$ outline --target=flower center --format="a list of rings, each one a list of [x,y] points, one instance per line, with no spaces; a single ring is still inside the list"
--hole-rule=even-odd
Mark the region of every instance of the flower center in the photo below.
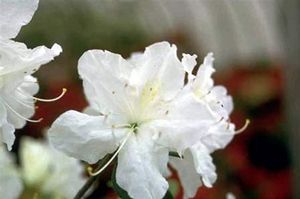
[[[160,82],[158,81],[150,81],[152,82],[147,82],[144,87],[141,94],[141,108],[144,109],[150,105],[154,102],[155,102],[158,96],[159,96]]]
[[[130,123],[129,125],[129,129],[132,129],[133,133],[135,133],[135,135],[138,131],[139,124],[135,122],[136,123]]]

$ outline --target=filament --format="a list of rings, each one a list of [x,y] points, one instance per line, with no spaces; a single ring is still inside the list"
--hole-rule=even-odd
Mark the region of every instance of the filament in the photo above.
[[[95,172],[93,172],[91,167],[88,167],[88,172],[90,176],[95,176],[99,175],[102,171],[106,169],[119,153],[124,146],[131,134],[130,132],[129,132],[125,139],[122,142],[117,150],[104,166],[97,171]]]
[[[47,99],[39,98],[32,96],[28,94],[27,95],[23,93],[23,91],[19,89],[18,88],[19,93],[25,97],[31,98],[32,99],[36,101],[47,102],[51,102],[56,101],[63,97],[67,91],[67,89],[65,88],[63,88],[61,93],[60,95],[56,97],[51,99]]]
[[[8,103],[3,100],[3,102],[14,114],[20,118],[25,120],[29,122],[36,123],[37,123],[43,120],[43,118],[41,118],[37,120],[35,120],[29,119],[23,116],[13,109]]]
[[[54,98],[50,99],[46,99],[38,98],[33,96],[29,96],[33,99],[41,102],[52,102],[56,101],[60,99],[64,96],[67,91],[67,89],[65,88],[63,88],[61,94],[58,96]]]
[[[246,129],[249,125],[250,124],[250,120],[248,119],[246,119],[245,124],[244,123],[243,128],[242,126],[239,130],[235,131],[235,134],[237,134],[241,133],[246,130]]]

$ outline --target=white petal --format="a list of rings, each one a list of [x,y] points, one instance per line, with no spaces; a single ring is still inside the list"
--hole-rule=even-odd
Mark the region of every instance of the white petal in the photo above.
[[[28,24],[31,19],[38,6],[38,0],[0,0],[0,37],[5,38],[14,38],[19,32],[22,26]]]
[[[119,55],[107,51],[97,50],[89,50],[83,54],[79,60],[78,67],[79,76],[83,79],[83,83],[85,94],[91,106],[99,112],[104,113],[111,113],[109,112],[118,113],[125,113],[132,110],[131,100],[133,100],[130,93],[129,87],[128,87],[131,69],[132,66],[124,59]]]
[[[1,56],[0,63],[4,68],[0,71],[0,75],[5,75],[10,74],[15,75],[15,73],[27,74],[31,74],[35,71],[42,65],[47,63],[54,59],[54,57],[58,56],[62,50],[58,44],[54,44],[52,48],[50,49],[44,46],[40,46],[33,49],[28,49],[26,45],[22,43],[9,40],[0,40],[0,47],[1,45],[0,52]]]
[[[22,176],[25,184],[34,187],[39,187],[43,194],[47,195],[51,195],[58,198],[73,198],[77,192],[84,183],[84,180],[82,176],[83,168],[80,164],[78,160],[67,156],[62,153],[55,150],[49,146],[47,142],[40,141],[27,137],[21,139],[20,155]]]
[[[18,199],[23,189],[23,187],[20,176],[19,176],[17,171],[13,164],[12,159],[2,146],[0,146],[0,194],[1,198],[10,199]]]
[[[4,104],[1,103],[1,100],[0,102],[0,126],[1,126],[7,122],[7,114],[6,109],[4,105]]]
[[[139,198],[150,199],[163,198],[168,188],[168,184],[160,172],[163,169],[159,168],[161,165],[161,158],[167,159],[161,156],[168,156],[168,153],[160,154],[158,155],[153,146],[153,142],[150,135],[146,135],[141,132],[136,135],[132,135],[128,140],[126,144],[119,154],[118,159],[118,164],[116,174],[116,179],[119,186],[128,192],[129,196],[133,198]]]
[[[18,86],[19,87],[15,88],[12,92],[8,87],[10,86],[9,84],[4,86],[3,90],[2,94],[3,94],[2,98],[8,106],[9,106],[16,112],[21,115],[25,118],[29,118],[34,115],[35,110],[34,99],[31,97],[38,91],[39,87],[39,86],[35,77],[30,76],[25,76]],[[7,106],[7,121],[11,124],[17,129],[21,128],[26,124],[26,120],[25,120],[17,115],[11,110]]]
[[[212,157],[211,157],[209,152],[206,147],[200,143],[190,148],[193,158],[195,166],[197,173],[201,175],[204,185],[208,187],[212,187],[212,184],[216,181],[217,177],[217,175],[215,171],[216,169],[212,161]]]
[[[18,199],[22,192],[23,188],[22,182],[18,176],[14,174],[2,172],[10,169],[8,168],[1,168],[0,181],[0,194],[2,198],[9,199]]]
[[[15,130],[13,126],[11,124],[7,123],[3,124],[0,128],[0,141],[1,141],[7,145],[7,149],[10,150],[12,149],[12,146],[15,140],[15,136],[14,134]]]
[[[211,91],[211,95],[213,95],[216,99],[216,100],[220,102],[220,103],[216,104],[217,108],[218,107],[216,111],[226,119],[227,119],[231,112],[232,112],[233,108],[233,104],[232,97],[228,95],[227,96],[227,91],[225,87],[221,86],[215,86]],[[221,104],[221,107],[220,105]],[[221,109],[223,110],[220,110]]]
[[[48,132],[49,134],[49,139],[52,145],[57,149],[77,159],[83,160],[91,164],[95,163],[102,158],[108,153],[111,153],[117,148],[120,141],[124,136],[127,130],[125,129],[113,129],[109,126],[105,124],[105,117],[99,116],[92,116],[81,113],[74,111],[68,111],[61,115],[52,125]]]
[[[135,67],[131,77],[131,82],[139,88],[139,92],[142,92],[145,85],[155,82],[160,85],[160,93],[163,99],[167,100],[173,98],[180,90],[183,86],[184,80],[184,74],[185,74],[182,63],[178,60],[177,53],[177,49],[175,45],[171,45],[167,42],[160,42],[147,47],[142,55],[140,54],[131,59],[131,62],[137,67]]]
[[[199,101],[190,93],[189,93],[180,97],[170,105],[168,110],[165,112],[169,114],[167,114],[165,119],[161,120],[156,120],[152,122],[152,125],[156,127],[159,132],[160,136],[158,142],[165,146],[169,146],[173,150],[175,150],[180,153],[184,151],[187,148],[198,142],[201,138],[209,129],[215,122],[215,120],[213,116],[210,112],[206,105]]]
[[[195,55],[183,54],[182,63],[186,72],[190,74],[191,74],[194,68],[197,64],[196,57],[197,59],[197,55],[193,54]]]
[[[203,136],[201,139],[201,143],[205,145],[209,151],[210,153],[215,151],[216,150],[220,149],[225,148],[230,141],[231,141],[235,134],[235,128],[234,124],[224,121],[220,121],[220,122],[212,126],[211,127]]]
[[[67,156],[59,152],[52,149],[51,151],[51,155],[53,159],[51,165],[53,169],[49,176],[45,179],[46,181],[43,185],[42,189],[44,193],[49,193],[56,194],[58,198],[64,198],[69,199],[74,198],[76,194],[80,189],[86,181],[83,176],[84,172],[83,165],[81,165],[79,161],[73,158]]]
[[[15,138],[14,132],[15,130],[13,126],[7,122],[7,111],[4,105],[4,104],[1,103],[1,99],[0,101],[0,142],[6,143],[5,144],[7,145],[7,149],[10,150],[12,149],[12,145],[13,145]],[[0,144],[1,146],[1,143]]]
[[[33,138],[22,138],[20,148],[20,156],[22,175],[23,175],[23,179],[27,185],[32,186],[38,186],[43,183],[44,179],[48,178],[49,172],[49,168],[51,164],[52,161],[51,156],[47,148],[41,143],[32,139]]]
[[[195,169],[194,164],[193,158],[190,152],[191,151],[188,151],[184,153],[184,158],[182,159],[172,157],[170,160],[171,166],[176,169],[177,172],[184,191],[184,198],[190,198],[194,197],[199,187],[202,186],[201,178],[200,176]]]
[[[212,87],[214,83],[212,77],[211,79],[211,75],[215,72],[215,69],[213,67],[213,62],[214,60],[213,55],[212,53],[208,53],[208,54],[204,59],[203,64],[200,66],[196,76],[195,82],[193,83],[196,90],[200,91],[203,94],[201,95],[206,95],[210,90]]]

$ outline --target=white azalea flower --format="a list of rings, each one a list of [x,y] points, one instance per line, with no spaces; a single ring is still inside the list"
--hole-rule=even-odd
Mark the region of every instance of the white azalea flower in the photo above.
[[[79,61],[78,69],[83,82],[84,90],[90,106],[85,114],[74,111],[69,111],[61,115],[53,124],[49,131],[50,142],[58,149],[73,157],[86,161],[92,164],[103,158],[106,154],[115,152],[108,164],[118,155],[118,164],[116,172],[116,180],[120,187],[126,190],[132,198],[163,198],[168,188],[168,184],[163,175],[167,174],[168,151],[175,151],[181,154],[189,147],[196,143],[215,121],[214,116],[204,103],[196,98],[189,88],[184,86],[184,61],[178,60],[176,46],[165,42],[160,42],[147,47],[144,53],[136,54],[126,61],[119,55],[107,51],[97,50],[90,50],[83,54]],[[100,173],[106,166],[93,175]]]
[[[32,120],[28,119],[34,114],[35,109],[34,104],[35,100],[40,100],[32,96],[37,93],[39,88],[37,81],[31,74],[38,70],[40,66],[47,63],[52,60],[55,56],[59,55],[62,50],[60,46],[56,44],[50,49],[49,49],[44,46],[40,46],[33,49],[28,49],[25,44],[11,40],[11,39],[17,35],[22,26],[28,23],[36,10],[38,5],[38,0],[32,0],[26,1],[22,0],[18,1],[4,0],[0,0],[0,84],[0,141],[4,142],[10,151],[14,141],[15,137],[14,133],[15,129],[21,128],[25,125],[26,121],[37,122],[41,120]]]
[[[30,189],[38,191],[39,196],[49,197],[54,198],[69,199],[73,198],[84,182],[84,178],[82,177],[83,169],[78,160],[68,157],[61,153],[55,150],[46,143],[42,142],[29,138],[23,138],[21,142],[20,154],[21,164],[21,172],[23,181],[26,187]]]
[[[1,198],[10,199],[18,199],[23,189],[22,181],[21,180],[16,168],[13,163],[13,159],[12,158],[6,150],[0,144],[0,194]]]
[[[215,70],[213,67],[213,54],[209,53],[205,58],[203,63],[199,69],[196,76],[191,73],[196,64],[196,56],[184,55],[184,64],[186,72],[189,74],[189,80],[188,85],[192,90],[197,99],[206,105],[215,119],[215,124],[210,127],[208,131],[204,133],[197,143],[193,145],[183,154],[184,158],[183,159],[171,158],[171,164],[177,171],[180,179],[184,188],[184,198],[192,198],[196,193],[198,188],[203,184],[208,187],[212,187],[212,184],[216,181],[217,175],[215,171],[215,167],[212,161],[211,153],[218,149],[224,148],[232,139],[235,134],[245,129],[248,124],[247,120],[244,127],[238,131],[235,131],[235,125],[229,121],[229,116],[233,108],[233,104],[231,96],[227,95],[226,87],[220,86],[214,86],[214,82],[211,76]],[[202,179],[195,179],[197,175]]]

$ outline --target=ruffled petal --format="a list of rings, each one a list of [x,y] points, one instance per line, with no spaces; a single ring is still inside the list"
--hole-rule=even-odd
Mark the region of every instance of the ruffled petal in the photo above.
[[[216,181],[217,177],[216,170],[215,166],[212,161],[212,157],[211,157],[209,152],[205,146],[200,143],[196,145],[195,145],[190,148],[191,153],[193,157],[195,168],[198,174],[200,174],[203,182],[206,187],[212,187],[212,184]]]
[[[118,158],[118,164],[116,174],[116,179],[119,186],[128,192],[129,196],[133,198],[139,198],[150,199],[163,198],[168,188],[168,183],[162,175],[160,171],[166,169],[160,168],[162,159],[167,159],[168,153],[166,152],[156,151],[152,144],[154,144],[149,134],[140,132],[136,135],[132,135],[128,140],[124,147],[120,152]],[[164,164],[166,168],[166,161]],[[158,157],[158,152],[160,154]]]
[[[215,86],[211,91],[211,95],[213,95],[216,99],[217,103],[214,104],[214,110],[225,119],[228,119],[228,117],[232,111],[233,109],[233,104],[232,97],[227,94],[227,90],[225,87],[221,86]]]
[[[176,169],[177,172],[184,191],[184,198],[193,198],[195,195],[198,189],[202,184],[200,176],[195,169],[194,164],[193,158],[190,152],[191,151],[188,151],[184,153],[184,157],[183,159],[175,158],[170,158],[170,162],[172,167]]]
[[[105,117],[101,116],[92,116],[74,111],[67,111],[58,118],[52,125],[48,132],[50,143],[57,149],[77,159],[83,160],[91,164],[95,163],[102,158],[108,153],[112,153],[118,146],[120,142],[126,133],[128,129],[118,128],[114,129],[110,126],[106,125],[105,121]]]
[[[219,149],[224,149],[233,138],[235,134],[235,125],[232,123],[231,123],[224,121],[220,121],[220,122],[212,126],[211,127],[203,136],[201,139],[201,143],[206,146],[206,147],[210,153],[211,153]]]
[[[120,55],[112,53],[108,51],[96,50],[89,50],[83,54],[79,60],[78,67],[79,76],[83,79],[83,83],[85,94],[91,106],[99,112],[106,114],[111,112],[116,113],[125,113],[133,110],[132,100],[134,100],[132,96],[132,89],[129,84],[129,80],[132,66],[124,59]]]
[[[7,123],[3,124],[0,128],[0,141],[1,141],[7,145],[7,149],[10,151],[11,150],[15,140],[15,136],[14,134],[15,130],[13,126],[14,125],[8,124],[10,123]]]
[[[130,61],[135,67],[132,74],[131,79],[132,84],[136,86],[141,94],[147,85],[152,84],[156,84],[158,88],[159,94],[164,100],[168,100],[173,98],[180,90],[183,86],[184,82],[184,74],[185,74],[182,63],[180,61],[177,56],[177,49],[175,45],[171,45],[167,42],[161,42],[148,46],[143,54],[137,54],[131,57]]]
[[[1,198],[10,199],[18,199],[23,189],[23,185],[22,184],[21,179],[16,169],[13,164],[12,159],[2,146],[0,146],[0,194]]]
[[[184,67],[185,71],[189,74],[191,74],[194,68],[197,64],[196,57],[197,59],[197,55],[183,54],[183,56],[182,61],[181,61]]]
[[[214,83],[214,82],[211,76],[215,71],[215,70],[213,67],[213,63],[214,59],[213,57],[213,53],[208,53],[206,57],[204,59],[203,64],[201,64],[198,70],[194,84],[194,86],[204,94],[208,94],[206,93],[209,92],[212,87]]]
[[[210,127],[215,123],[215,119],[205,104],[195,98],[192,93],[187,93],[180,97],[168,107],[170,108],[165,111],[166,116],[165,119],[159,120],[153,120],[152,125],[156,127],[159,135],[158,142],[165,146],[167,146],[176,151],[181,153],[187,148],[198,142],[202,136],[206,134]]]
[[[9,0],[0,0],[0,38],[4,38],[8,39],[16,37],[20,30],[22,26],[28,24],[31,19],[38,6],[38,0],[19,0],[15,1]]]
[[[7,145],[7,149],[10,150],[12,149],[12,146],[14,142],[15,138],[14,132],[15,130],[13,126],[7,122],[7,111],[4,104],[2,103],[1,102],[1,97],[0,99],[0,142],[2,142],[6,144]]]
[[[40,66],[49,62],[52,60],[62,52],[62,48],[58,44],[54,44],[50,49],[44,46],[39,46],[32,49],[28,49],[24,43],[17,42],[10,40],[0,40],[0,44],[1,48],[0,47],[1,61],[0,59],[1,66],[0,75],[2,76],[6,75],[5,79],[6,78],[14,78],[10,76],[13,76],[23,74],[23,76],[31,74],[37,70],[38,70]]]

